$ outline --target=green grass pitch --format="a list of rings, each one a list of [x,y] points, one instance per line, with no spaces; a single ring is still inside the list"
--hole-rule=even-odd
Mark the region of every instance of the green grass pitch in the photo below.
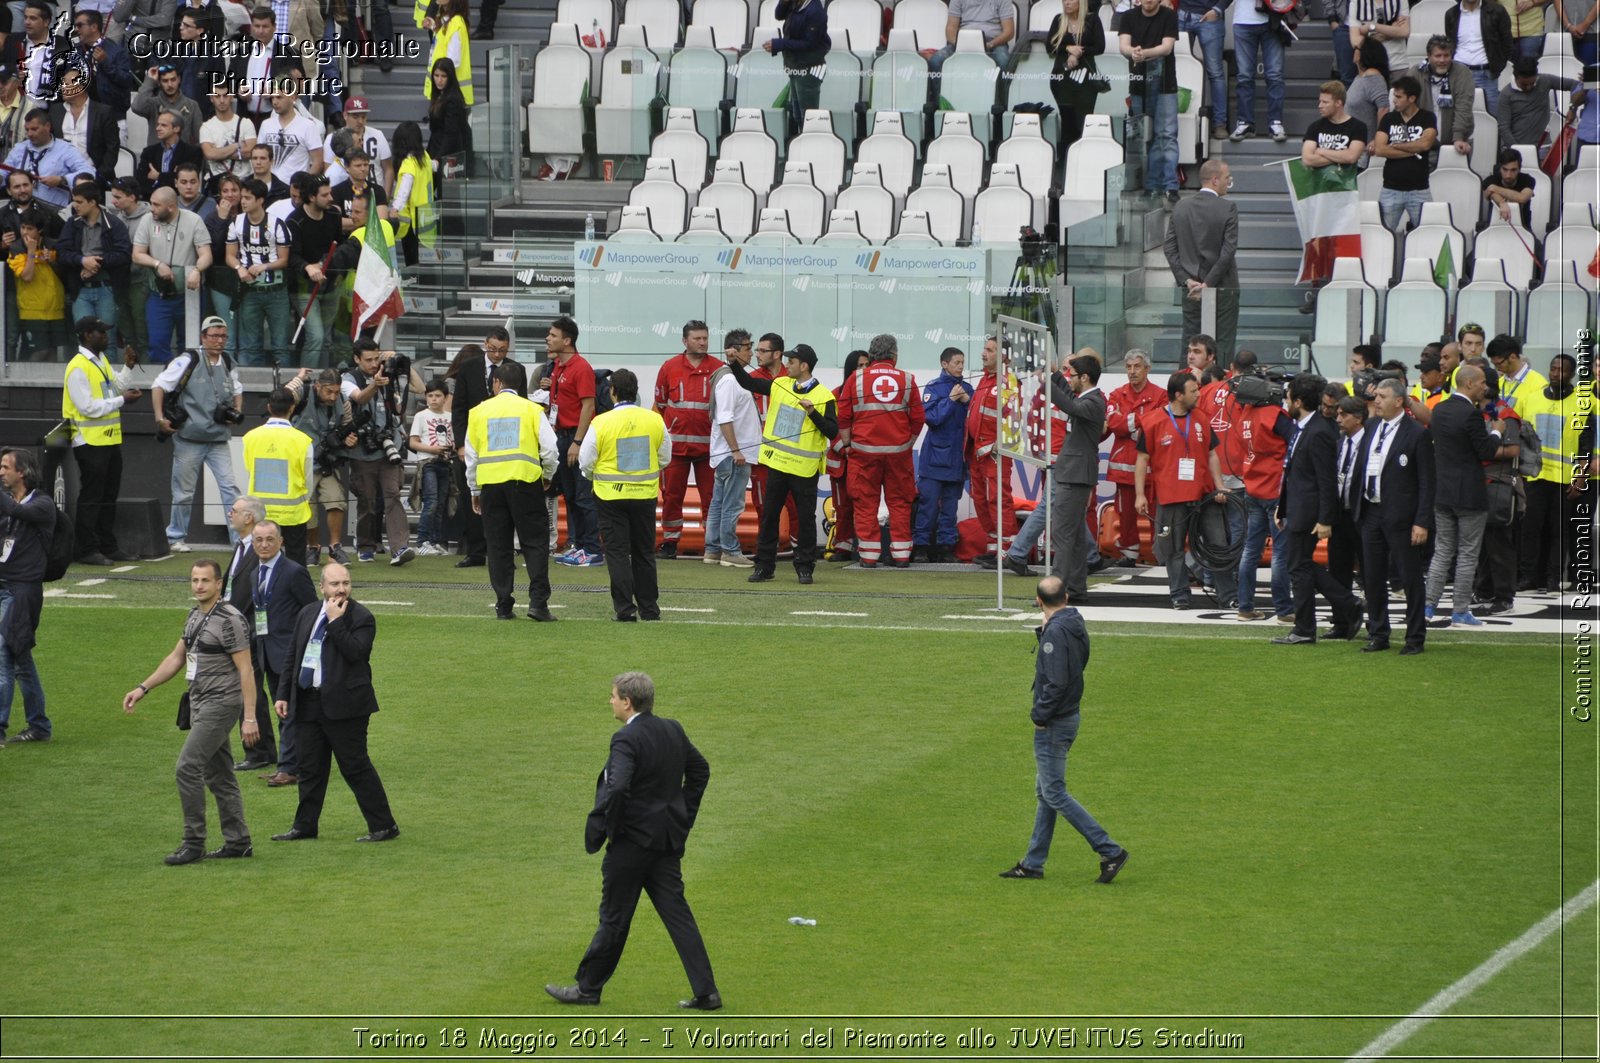
[[[160,862],[181,836],[174,782],[176,683],[159,689],[129,718],[118,703],[176,641],[186,603],[186,563],[174,558],[81,587],[77,569],[57,588],[108,597],[48,600],[38,653],[57,741],[0,751],[0,869],[11,913],[0,939],[0,1057],[289,1058],[503,1057],[515,1053],[574,1058],[1348,1058],[1596,880],[1596,726],[1570,716],[1572,651],[1553,636],[1442,634],[1419,659],[1360,654],[1355,643],[1274,648],[1263,625],[1155,626],[1095,619],[1082,730],[1068,767],[1068,787],[1133,855],[1113,886],[1095,885],[1096,856],[1062,823],[1043,881],[1000,881],[1026,845],[1034,808],[1028,699],[1034,639],[1025,621],[955,619],[993,605],[993,583],[969,575],[821,569],[817,587],[746,587],[742,573],[683,561],[663,565],[663,605],[676,608],[661,625],[612,625],[603,570],[552,569],[562,624],[494,623],[481,570],[460,574],[443,559],[355,568],[356,597],[378,603],[378,694],[370,745],[404,834],[393,845],[355,845],[365,827],[343,782],[332,780],[318,841],[288,845],[267,840],[290,825],[295,795],[244,779],[255,858],[169,869]],[[728,1009],[688,1020],[672,1006],[688,989],[669,941],[646,901],[600,1009],[563,1010],[541,992],[545,982],[568,982],[595,925],[600,859],[583,854],[582,827],[613,724],[606,701],[610,676],[637,667],[656,677],[659,713],[680,719],[712,765],[712,781],[683,866]],[[1595,1059],[1597,926],[1592,907],[1391,1050],[1389,1059]],[[1202,1038],[1185,1047],[1157,1044],[1160,1029]],[[713,1030],[766,1041],[689,1042]],[[1013,606],[1031,606],[1031,584],[1012,582]]]

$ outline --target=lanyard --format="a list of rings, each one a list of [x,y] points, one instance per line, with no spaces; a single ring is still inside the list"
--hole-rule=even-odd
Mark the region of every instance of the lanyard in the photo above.
[[[1190,448],[1189,431],[1192,421],[1192,413],[1186,414],[1184,418],[1184,425],[1180,431],[1177,418],[1173,416],[1169,406],[1166,411],[1175,432],[1179,434],[1182,440],[1185,458],[1190,456]]]

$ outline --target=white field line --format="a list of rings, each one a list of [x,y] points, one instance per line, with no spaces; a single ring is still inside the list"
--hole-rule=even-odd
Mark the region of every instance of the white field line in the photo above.
[[[660,607],[660,612],[705,614],[714,614],[717,610],[713,608],[670,607]]]
[[[414,606],[415,602],[404,601],[382,600],[369,600],[363,599],[362,604],[373,606],[389,606],[410,607]]]
[[[139,567],[137,565],[129,564],[109,569],[113,573],[122,573],[134,571]]]
[[[58,589],[50,589],[43,592],[43,597],[54,599],[78,599],[115,600],[117,595],[107,593],[76,593]]]
[[[844,617],[849,618],[865,618],[870,614],[860,612],[824,611],[817,610],[813,611],[791,611],[790,616]]]
[[[1346,1063],[1381,1059],[1438,1016],[1443,1015],[1471,993],[1491,980],[1508,966],[1535,948],[1566,924],[1595,905],[1600,892],[1600,879],[1596,881],[1531,927],[1516,939],[1497,951],[1482,964],[1426,1002],[1410,1016],[1391,1027],[1350,1059]]]
[[[76,585],[82,587],[89,587],[101,585],[108,581],[104,578],[91,578],[78,581]]]

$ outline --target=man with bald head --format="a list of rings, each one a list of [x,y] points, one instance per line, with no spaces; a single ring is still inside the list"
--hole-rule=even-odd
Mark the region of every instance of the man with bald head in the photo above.
[[[316,839],[331,763],[334,758],[366,821],[368,831],[355,840],[362,842],[389,841],[400,835],[381,780],[367,753],[367,733],[370,716],[378,710],[370,662],[377,627],[372,612],[352,598],[350,574],[346,566],[331,561],[321,569],[322,601],[309,604],[300,612],[290,654],[279,678],[274,709],[280,718],[294,717],[299,760],[299,804],[290,830],[272,837],[275,842]]]
[[[176,191],[163,186],[150,195],[150,212],[141,219],[133,235],[132,264],[154,270],[146,305],[149,361],[162,365],[172,357],[174,334],[178,334],[180,348],[186,291],[200,289],[203,277],[212,264],[211,238],[207,227],[196,213],[180,209]]]
[[[1434,408],[1430,428],[1434,446],[1436,546],[1426,584],[1426,618],[1431,619],[1454,568],[1452,625],[1472,627],[1483,625],[1470,611],[1474,582],[1488,514],[1488,500],[1482,463],[1494,459],[1501,450],[1503,422],[1496,420],[1486,426],[1480,407],[1488,390],[1484,370],[1464,363],[1457,369],[1454,393]]]

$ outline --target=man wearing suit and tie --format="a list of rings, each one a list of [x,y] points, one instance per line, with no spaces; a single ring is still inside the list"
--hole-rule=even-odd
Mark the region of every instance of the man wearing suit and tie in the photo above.
[[[1435,477],[1433,443],[1427,430],[1406,414],[1405,386],[1398,380],[1386,379],[1377,383],[1374,416],[1367,422],[1351,495],[1351,513],[1359,528],[1362,547],[1362,577],[1370,637],[1362,652],[1382,652],[1390,647],[1388,580],[1392,565],[1406,598],[1406,631],[1401,656],[1422,653],[1425,639],[1423,551],[1434,526]]]
[[[254,617],[254,590],[259,561],[253,548],[253,535],[256,525],[266,519],[265,504],[259,499],[249,496],[238,496],[229,510],[228,519],[236,540],[233,554],[223,567],[223,599],[252,621]],[[234,765],[235,771],[248,771],[271,766],[277,762],[277,745],[272,727],[271,704],[262,686],[262,665],[252,645],[256,689],[256,719],[259,737],[255,744],[245,746],[243,759]]]
[[[710,777],[709,766],[677,721],[653,715],[654,687],[651,678],[642,672],[627,672],[613,680],[610,703],[614,717],[622,725],[612,736],[608,761],[597,782],[596,800],[585,827],[585,848],[594,854],[609,840],[602,866],[603,883],[599,927],[577,970],[575,986],[545,986],[550,996],[565,1004],[596,1005],[623,952],[641,890],[647,893],[666,927],[689,978],[693,998],[679,1002],[681,1008],[711,1011],[723,1007],[700,932],[684,895],[680,865],[685,845]]]
[[[1185,336],[1202,333],[1200,293],[1207,288],[1216,289],[1216,336],[1218,350],[1224,361],[1233,354],[1239,307],[1239,281],[1236,260],[1238,241],[1238,208],[1224,199],[1232,184],[1228,163],[1209,158],[1200,168],[1200,192],[1179,202],[1173,211],[1164,243],[1164,253],[1178,285],[1183,288],[1183,325]]]
[[[1099,443],[1105,429],[1107,402],[1098,385],[1101,367],[1097,358],[1082,355],[1068,360],[1066,373],[1050,375],[1050,401],[1068,416],[1068,430],[1054,465],[1051,528],[1052,569],[1065,585],[1070,605],[1082,604],[1088,596],[1087,567],[1090,552],[1095,549],[1084,520],[1099,477]]]
[[[513,386],[517,396],[528,398],[526,369],[510,357],[510,336],[506,329],[497,326],[489,329],[483,345],[484,357],[471,359],[452,369],[457,384],[450,404],[454,436],[457,441],[467,439],[468,419],[471,410],[493,395],[491,375],[498,366],[507,362],[520,371],[521,379]],[[463,524],[462,558],[455,567],[462,568],[482,566],[486,564],[486,546],[481,516],[473,512],[469,505],[461,508]],[[462,499],[470,498],[464,458],[458,453],[454,466],[457,496]]]
[[[1335,633],[1344,630],[1353,635],[1361,620],[1361,605],[1348,586],[1341,586],[1325,567],[1316,565],[1313,554],[1317,541],[1326,541],[1339,514],[1336,457],[1338,431],[1319,411],[1325,379],[1315,374],[1301,373],[1291,381],[1289,389],[1289,413],[1297,421],[1297,433],[1290,445],[1277,514],[1278,523],[1285,531],[1286,552],[1295,607],[1295,622],[1290,634],[1271,640],[1282,645],[1314,644],[1317,638],[1315,596],[1320,592],[1333,608]]]
[[[252,543],[258,563],[252,582],[252,623],[256,666],[265,677],[274,702],[280,701],[278,683],[291,650],[296,621],[302,609],[316,600],[316,593],[306,569],[284,554],[282,532],[275,522],[267,520],[257,523],[252,532]],[[265,777],[269,786],[274,787],[298,783],[294,719],[280,716],[278,771]]]
[[[1500,457],[1515,457],[1516,444],[1502,446],[1503,421],[1497,420],[1486,427],[1480,406],[1489,388],[1484,369],[1465,363],[1456,370],[1453,394],[1435,406],[1429,428],[1434,446],[1436,485],[1434,500],[1437,535],[1435,550],[1427,577],[1426,614],[1430,616],[1442,598],[1444,587],[1454,569],[1452,624],[1482,626],[1470,610],[1476,572],[1488,515],[1488,492],[1482,463]]]
[[[351,596],[349,569],[333,561],[321,568],[323,602],[309,604],[298,613],[290,650],[276,685],[275,710],[280,718],[294,718],[300,768],[299,801],[291,830],[274,836],[273,841],[295,841],[315,838],[327,786],[331,759],[336,759],[343,778],[352,791],[369,829],[355,840],[362,842],[385,842],[400,836],[382,782],[367,753],[367,733],[371,715],[378,711],[370,663],[376,631],[375,616]]]

